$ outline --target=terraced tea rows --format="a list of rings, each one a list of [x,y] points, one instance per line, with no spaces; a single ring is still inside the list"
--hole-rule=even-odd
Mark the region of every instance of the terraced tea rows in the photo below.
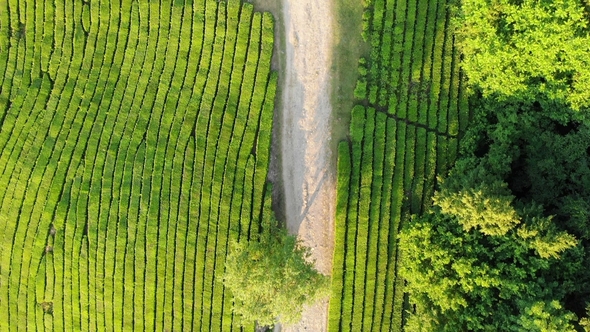
[[[0,1],[0,228],[0,331],[30,331],[212,330],[241,330],[231,314],[231,301],[220,280],[229,239],[245,238],[260,231],[277,76],[269,71],[273,42],[273,20],[270,14],[255,13],[252,6],[235,0],[153,1]]]
[[[360,77],[355,90],[358,105],[353,109],[349,136],[351,141],[340,143],[339,150],[336,225],[332,294],[330,302],[329,331],[402,331],[404,304],[404,281],[397,278],[397,271],[401,258],[397,251],[397,236],[401,223],[409,214],[418,213],[430,205],[437,174],[444,174],[457,155],[458,138],[468,122],[468,108],[452,32],[449,27],[450,14],[445,0],[373,0],[368,2],[364,17],[364,36],[371,45],[371,53],[367,59],[361,59],[359,66]]]

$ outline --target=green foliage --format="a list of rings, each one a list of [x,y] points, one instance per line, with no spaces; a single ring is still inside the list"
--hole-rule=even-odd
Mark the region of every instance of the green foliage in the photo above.
[[[590,42],[590,24],[585,5],[580,0],[558,0],[550,1],[528,0],[519,1],[509,0],[463,0],[459,9],[457,21],[459,42],[464,58],[462,66],[471,84],[481,88],[486,96],[496,95],[503,99],[514,97],[520,100],[532,101],[542,99],[547,99],[569,104],[574,109],[590,107],[590,50],[587,46]]]
[[[351,167],[350,154],[350,144],[344,141],[339,143],[338,148],[338,168],[337,191],[335,225],[335,244],[333,260],[334,270],[332,277],[332,286],[333,294],[330,302],[329,321],[328,326],[329,330],[337,330],[341,316],[342,302],[342,289],[344,285],[344,270],[346,251],[346,232],[347,230],[346,223],[348,208],[348,202],[350,186]]]
[[[588,242],[590,183],[590,149],[589,123],[584,114],[576,112],[566,105],[552,102],[501,101],[493,98],[483,98],[472,104],[474,117],[461,145],[461,156],[434,196],[435,208],[407,224],[401,235],[401,249],[405,258],[401,272],[406,281],[411,303],[416,304],[406,327],[408,331],[450,331],[473,330],[513,331],[574,331],[578,324],[585,324],[583,308],[590,297],[590,276],[588,272],[590,247]]]
[[[400,273],[407,281],[406,289],[410,294],[410,299],[417,309],[409,318],[407,327],[408,331],[451,331],[474,330],[515,331],[551,331],[551,326],[560,327],[552,331],[571,330],[571,323],[576,316],[567,311],[553,298],[559,294],[559,284],[545,279],[550,272],[554,261],[532,253],[527,243],[514,232],[499,236],[491,236],[475,230],[466,233],[456,219],[440,213],[430,213],[413,220],[400,234],[400,245],[404,258]],[[548,301],[547,308],[538,305]]]
[[[469,187],[473,182],[470,176],[461,177],[457,176],[447,182],[443,182],[441,190],[434,195],[434,203],[441,208],[442,213],[452,216],[455,216],[466,232],[478,226],[484,234],[491,235],[504,235],[517,224],[520,222],[517,213],[511,204],[514,198],[510,193],[505,183],[499,181],[477,184],[473,187]],[[458,181],[465,181],[459,185]],[[447,187],[452,187],[454,190]]]
[[[367,83],[365,79],[361,78],[359,78],[355,87],[354,91],[354,95],[356,99],[361,100],[365,99],[367,96]]]
[[[340,203],[340,190],[347,190],[348,203],[337,206],[336,216],[344,220],[336,220],[335,263],[332,275],[343,280],[334,282],[330,304],[329,331],[401,331],[405,320],[403,310],[407,304],[403,279],[398,276],[399,265],[403,257],[397,249],[397,237],[402,221],[410,210],[417,212],[430,206],[437,172],[444,172],[456,157],[457,137],[461,136],[458,119],[466,119],[467,108],[459,109],[457,97],[465,95],[458,63],[460,54],[456,51],[449,15],[448,1],[372,0],[361,4],[365,6],[364,18],[358,15],[358,25],[362,24],[364,38],[370,48],[358,62],[358,76],[353,95],[357,104],[352,108],[348,142],[340,148],[350,158],[347,167],[338,171],[338,183],[346,183],[349,188],[339,189],[338,198]],[[344,176],[349,177],[349,181],[340,180]],[[340,257],[340,250],[344,250],[344,258]],[[384,136],[383,122],[387,122]]]
[[[589,332],[590,332],[590,306],[589,304],[586,308],[586,317],[582,318],[579,323],[582,328],[584,328],[584,331]]]
[[[261,326],[272,326],[278,321],[285,324],[291,324],[297,322],[300,318],[303,304],[310,303],[328,294],[329,290],[329,279],[316,271],[312,262],[309,261],[310,249],[302,246],[293,235],[288,235],[285,229],[280,228],[276,228],[266,237],[246,242],[234,242],[230,244],[230,250],[225,263],[224,284],[234,297],[234,311],[240,318],[242,325],[255,321]]]
[[[517,231],[518,236],[526,241],[529,248],[534,249],[541,258],[559,258],[559,254],[564,251],[577,245],[577,241],[574,236],[558,228],[553,220],[552,216],[546,217],[541,216],[542,209],[535,209],[535,207],[531,210],[538,210],[530,214],[526,214],[526,221]]]
[[[532,331],[539,331],[543,332],[560,331],[564,332],[569,331],[573,332],[576,331],[571,322],[577,319],[574,313],[568,312],[564,312],[561,304],[557,301],[538,301],[523,306],[524,308],[523,313],[519,318],[518,322],[521,330]]]
[[[406,257],[401,273],[408,281],[407,288],[416,307],[407,324],[408,331],[500,330],[505,331],[571,331],[576,318],[572,311],[579,315],[579,301],[588,298],[587,248],[589,213],[584,182],[588,183],[587,125],[570,110],[526,103],[500,103],[489,99],[475,105],[475,118],[462,143],[462,156],[434,196],[435,208],[407,225],[401,236],[401,249]],[[581,299],[567,302],[566,298]]]

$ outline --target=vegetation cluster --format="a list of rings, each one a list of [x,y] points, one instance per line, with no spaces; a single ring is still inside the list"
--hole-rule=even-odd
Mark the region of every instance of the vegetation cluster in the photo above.
[[[364,2],[363,35],[370,47],[358,63],[358,79],[354,93],[356,105],[352,109],[348,139],[340,143],[338,151],[338,174],[334,256],[329,318],[329,331],[402,331],[406,307],[405,283],[399,274],[402,258],[397,238],[401,225],[410,213],[419,213],[430,206],[437,174],[446,172],[457,155],[459,138],[467,124],[468,114],[466,89],[459,68],[459,56],[450,27],[450,13],[447,1],[433,0],[373,0]]]
[[[294,235],[289,235],[286,228],[280,226],[272,213],[266,213],[262,222],[262,230],[260,235],[252,237],[249,241],[232,242],[226,260],[223,281],[226,288],[230,291],[234,301],[233,312],[246,326],[254,321],[260,329],[272,327],[278,322],[285,325],[297,323],[301,318],[302,309],[305,304],[311,304],[327,295],[329,290],[330,279],[318,272],[310,258],[311,254],[311,249],[302,245]]]
[[[463,55],[462,65],[472,90],[470,106],[472,118],[460,145],[460,156],[448,175],[439,181],[439,186],[433,198],[433,207],[423,214],[414,216],[401,232],[400,248],[405,258],[400,272],[406,280],[412,306],[405,329],[412,331],[578,331],[589,327],[586,308],[590,303],[590,137],[588,65],[590,58],[590,20],[587,3],[575,0],[538,1],[534,0],[464,0],[458,8],[456,21],[460,48]]]

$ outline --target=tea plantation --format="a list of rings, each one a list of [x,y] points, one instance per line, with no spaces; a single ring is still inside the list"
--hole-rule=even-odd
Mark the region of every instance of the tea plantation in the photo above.
[[[254,265],[269,257],[259,249],[240,255],[269,287],[252,287],[239,259],[227,259],[237,288],[223,287],[226,259],[237,241],[268,239],[275,224],[268,173],[278,73],[271,71],[275,23],[272,14],[256,12],[251,4],[237,0],[0,0],[0,331],[259,331],[255,321],[244,322],[232,310],[232,290],[252,290],[275,300],[272,290],[293,293],[303,304],[307,292],[320,282],[299,286],[298,264],[272,264],[276,271]],[[363,0],[338,0],[354,9],[333,21],[336,27],[356,18],[358,31],[342,38],[351,53],[334,51],[334,59],[351,74],[349,58],[358,58],[358,79],[331,82],[351,89],[350,125],[346,137],[338,146],[334,257],[327,323],[324,312],[313,312],[330,331],[590,331],[590,158],[590,4],[581,0]],[[263,304],[262,296],[241,296],[249,313],[267,311],[265,324],[281,317]],[[291,263],[295,240],[280,232],[291,250],[269,242],[263,244]],[[288,310],[300,310],[285,297],[278,297]]]
[[[230,298],[220,282],[229,239],[245,239],[258,232],[264,203],[277,75],[269,71],[273,45],[273,19],[271,14],[254,12],[252,5],[233,0],[221,2],[215,0],[135,1],[120,0],[62,1],[0,0],[0,331],[137,331],[242,330],[232,316]]]
[[[373,0],[367,2],[363,19],[363,35],[371,46],[369,57],[360,59],[359,68],[359,80],[355,89],[356,105],[353,109],[348,141],[340,142],[339,151],[335,246],[332,295],[330,300],[329,331],[401,331],[405,309],[404,280],[398,277],[400,255],[397,250],[397,236],[402,222],[411,214],[419,213],[430,206],[437,174],[445,174],[456,158],[460,133],[466,128],[469,113],[466,93],[459,65],[459,56],[450,24],[450,11],[446,1],[434,0]]]

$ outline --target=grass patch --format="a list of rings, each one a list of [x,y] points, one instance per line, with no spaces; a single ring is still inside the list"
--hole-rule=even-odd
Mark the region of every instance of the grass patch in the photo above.
[[[354,91],[359,74],[357,68],[360,57],[368,55],[370,51],[370,46],[361,39],[362,26],[363,2],[356,0],[340,0],[338,1],[333,1],[334,15],[333,21],[334,27],[334,44],[332,70],[332,93],[331,97],[333,109],[333,121],[332,126],[333,134],[333,150],[336,151],[338,142],[348,136],[348,131],[350,123],[350,112],[355,102]]]

